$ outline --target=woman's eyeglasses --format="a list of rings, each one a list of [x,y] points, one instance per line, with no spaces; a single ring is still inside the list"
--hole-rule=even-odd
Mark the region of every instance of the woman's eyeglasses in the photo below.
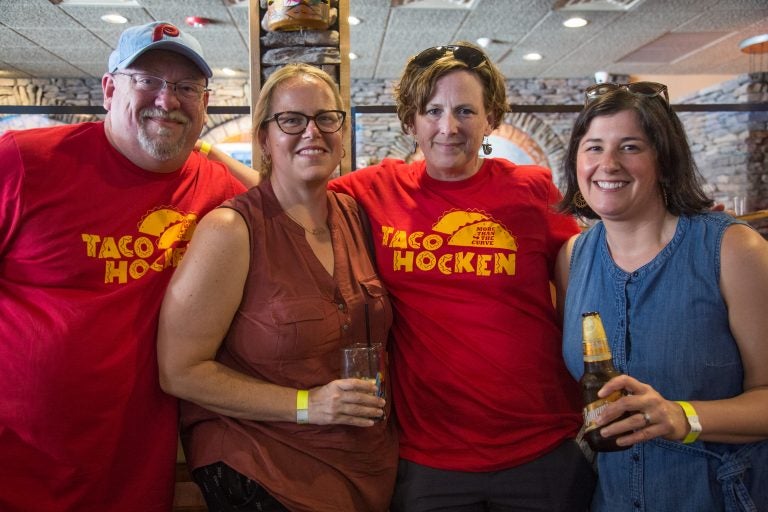
[[[668,106],[669,100],[667,86],[660,83],[642,81],[644,82],[637,82],[624,84],[610,83],[604,83],[592,85],[585,90],[585,106],[601,96],[613,91],[623,89],[635,95],[651,98],[662,95]]]
[[[421,52],[413,58],[413,63],[419,67],[423,68],[430,65],[448,53],[451,52],[454,58],[464,63],[471,68],[475,68],[487,61],[486,55],[481,51],[473,47],[458,45],[449,45],[445,46],[438,46],[427,49]]]
[[[315,116],[311,116],[298,112],[289,111],[276,113],[270,118],[264,121],[265,124],[275,120],[280,130],[287,134],[294,135],[303,133],[312,119],[319,131],[323,133],[334,133],[340,130],[343,124],[346,114],[343,110],[328,110],[318,112]]]

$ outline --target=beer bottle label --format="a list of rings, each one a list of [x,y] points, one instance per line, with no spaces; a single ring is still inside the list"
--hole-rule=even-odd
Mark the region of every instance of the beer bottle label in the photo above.
[[[617,400],[622,396],[621,391],[616,391],[606,397],[596,400],[588,404],[583,408],[583,412],[585,429],[585,433],[593,430],[597,428],[596,421],[604,409],[608,404]]]
[[[598,362],[612,359],[611,353],[606,340],[587,340],[583,341],[583,362]]]

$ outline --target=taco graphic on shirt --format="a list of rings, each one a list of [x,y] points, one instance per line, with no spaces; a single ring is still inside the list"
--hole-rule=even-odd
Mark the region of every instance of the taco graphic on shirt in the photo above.
[[[447,244],[452,246],[473,247],[482,247],[500,249],[505,249],[513,251],[517,251],[517,241],[502,224],[483,212],[477,211],[469,211],[455,210],[442,215],[433,227],[434,231],[448,235]]]

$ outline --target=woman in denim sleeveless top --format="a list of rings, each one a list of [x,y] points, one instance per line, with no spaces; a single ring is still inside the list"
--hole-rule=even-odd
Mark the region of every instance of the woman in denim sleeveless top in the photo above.
[[[561,209],[591,219],[601,219],[588,231],[571,239],[562,249],[558,264],[560,286],[568,289],[564,302],[564,357],[573,376],[579,378],[583,370],[581,346],[581,313],[599,310],[604,323],[616,365],[624,374],[602,387],[601,397],[621,389],[628,394],[605,408],[599,420],[604,436],[619,435],[618,442],[628,450],[597,454],[598,484],[592,506],[592,512],[768,511],[768,314],[768,244],[755,230],[723,213],[709,211],[712,203],[703,193],[682,125],[670,107],[664,84],[644,82],[628,84],[599,84],[587,90],[587,104],[575,123],[565,163],[567,186]],[[628,418],[608,424],[629,410]]]

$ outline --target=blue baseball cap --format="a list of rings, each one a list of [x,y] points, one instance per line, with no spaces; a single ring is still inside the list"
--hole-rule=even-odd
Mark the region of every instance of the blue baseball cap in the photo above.
[[[108,69],[110,73],[130,66],[136,59],[147,51],[156,49],[172,51],[182,55],[191,60],[203,73],[209,79],[213,74],[211,69],[204,59],[201,44],[192,36],[183,32],[171,23],[159,21],[126,29],[120,36],[117,47],[109,56]]]

